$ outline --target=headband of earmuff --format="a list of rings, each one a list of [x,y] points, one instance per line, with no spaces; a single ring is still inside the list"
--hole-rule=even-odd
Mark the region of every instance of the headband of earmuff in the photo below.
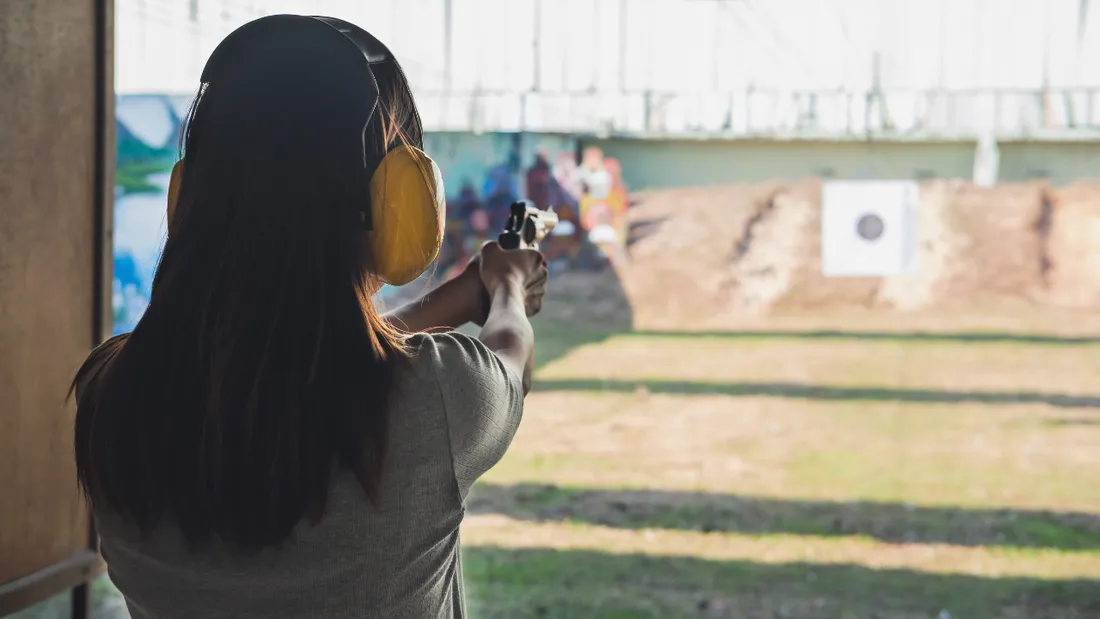
[[[412,145],[400,144],[389,150],[375,170],[367,169],[367,128],[381,106],[380,87],[371,65],[394,61],[392,54],[377,38],[355,25],[332,17],[288,15],[274,15],[252,21],[231,32],[214,50],[202,72],[201,81],[204,85],[216,85],[223,74],[236,60],[238,51],[262,40],[279,42],[293,37],[319,49],[328,49],[334,54],[352,54],[361,61],[362,74],[352,82],[361,86],[359,99],[367,106],[362,134],[363,146],[363,167],[368,186],[369,205],[353,207],[356,222],[372,234],[371,245],[374,271],[384,282],[397,286],[408,283],[423,273],[437,257],[442,243],[445,203],[442,175],[437,165],[420,149]],[[177,203],[185,165],[182,159],[173,169],[169,189],[169,211]]]

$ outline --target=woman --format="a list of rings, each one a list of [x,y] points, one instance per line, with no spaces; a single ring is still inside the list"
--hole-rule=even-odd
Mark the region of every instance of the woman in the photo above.
[[[285,21],[266,23],[267,31],[235,53],[227,78],[204,84],[189,116],[183,141],[184,171],[178,206],[169,205],[169,235],[153,283],[149,307],[131,333],[116,337],[92,353],[74,379],[78,405],[75,439],[77,474],[93,511],[110,577],[124,595],[133,618],[462,617],[464,610],[458,535],[470,486],[502,457],[517,428],[532,371],[533,335],[527,316],[538,311],[545,286],[546,265],[538,252],[487,246],[467,271],[416,303],[380,316],[371,299],[382,283],[370,258],[374,232],[348,224],[372,197],[362,177],[401,142],[420,147],[423,133],[408,83],[394,59],[372,65],[377,100],[362,100],[352,82],[361,76],[330,50],[282,31],[300,27]],[[467,322],[484,323],[478,339],[439,329]],[[491,307],[481,307],[483,286]]]

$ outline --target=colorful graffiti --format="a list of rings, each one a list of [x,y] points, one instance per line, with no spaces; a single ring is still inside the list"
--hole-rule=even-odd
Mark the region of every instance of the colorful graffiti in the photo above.
[[[605,269],[624,254],[625,214],[630,202],[618,162],[590,146],[577,162],[577,140],[571,136],[528,134],[478,134],[452,132],[427,134],[424,148],[440,165],[448,191],[445,241],[437,264],[423,279],[401,288],[385,287],[380,294],[387,301],[395,302],[422,291],[428,279],[449,278],[461,270],[484,242],[494,238],[506,219],[509,205],[521,196],[532,200],[541,208],[554,207],[562,222],[541,247],[555,271]],[[152,278],[166,235],[165,206],[168,176],[178,154],[178,136],[190,98],[165,95],[124,95],[116,100],[118,149],[114,218],[114,333],[131,331],[147,305]]]
[[[622,257],[624,249],[626,211],[629,200],[617,160],[603,157],[599,149],[592,147],[585,150],[581,165],[576,164],[575,141],[552,155],[550,148],[537,142],[527,146],[522,135],[509,136],[511,147],[502,160],[486,168],[480,190],[470,178],[461,179],[456,192],[448,196],[448,219],[444,246],[439,265],[445,278],[451,276],[463,267],[483,243],[495,237],[508,215],[508,208],[513,201],[525,197],[542,209],[553,207],[562,222],[540,246],[554,270],[593,270],[605,268]],[[530,162],[526,167],[520,165],[524,158]]]

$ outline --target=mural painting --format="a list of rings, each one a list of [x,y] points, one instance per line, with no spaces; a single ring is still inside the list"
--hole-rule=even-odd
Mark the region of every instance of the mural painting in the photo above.
[[[577,140],[571,136],[526,134],[478,134],[452,132],[426,134],[425,150],[440,164],[448,194],[445,240],[437,264],[420,280],[401,288],[385,287],[379,295],[392,303],[422,291],[429,281],[455,276],[484,242],[494,239],[504,224],[510,203],[525,196],[541,208],[553,207],[561,219],[560,225],[542,246],[555,272],[604,269],[624,255],[625,217],[629,199],[618,162],[589,146],[577,162]],[[131,330],[147,306],[151,282],[166,234],[165,209],[169,172],[178,157],[179,133],[191,97],[163,95],[123,95],[116,102],[118,146],[114,217],[114,265],[113,298],[115,334]]]

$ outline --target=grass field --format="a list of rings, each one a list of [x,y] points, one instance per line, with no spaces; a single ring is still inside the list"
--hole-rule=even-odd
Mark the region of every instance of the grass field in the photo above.
[[[508,454],[474,490],[463,534],[469,615],[486,619],[546,618],[931,619],[1068,619],[1100,617],[1100,388],[1092,380],[1100,353],[1100,340],[1089,336],[968,333],[789,331],[703,334],[624,331],[538,321],[538,368],[520,432]],[[97,582],[98,619],[126,615],[108,582]]]
[[[520,432],[506,458],[475,488],[464,533],[464,558],[472,617],[741,618],[901,618],[1016,619],[1100,617],[1100,389],[1091,380],[1100,346],[1093,338],[978,334],[740,333],[602,333],[541,321],[539,369]]]

